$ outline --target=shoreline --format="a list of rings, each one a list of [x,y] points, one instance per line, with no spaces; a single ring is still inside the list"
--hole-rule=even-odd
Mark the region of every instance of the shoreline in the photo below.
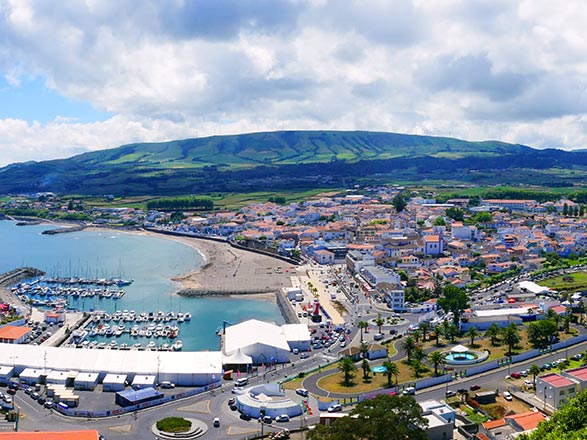
[[[272,295],[282,287],[291,287],[291,276],[297,276],[297,267],[289,266],[283,261],[268,256],[234,248],[228,244],[194,237],[161,234],[145,230],[123,230],[92,226],[85,229],[101,232],[120,232],[169,239],[190,247],[202,257],[202,265],[182,274],[172,277],[171,281],[178,283],[180,289],[172,294],[176,295],[181,290],[226,292],[226,296],[249,296],[261,299],[263,295]],[[260,293],[251,293],[258,289]],[[205,294],[201,296],[211,296]]]

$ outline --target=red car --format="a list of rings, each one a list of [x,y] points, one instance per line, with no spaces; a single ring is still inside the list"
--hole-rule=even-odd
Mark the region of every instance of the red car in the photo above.
[[[511,377],[517,379],[521,378],[521,373],[517,372],[513,372],[512,374],[511,372]]]

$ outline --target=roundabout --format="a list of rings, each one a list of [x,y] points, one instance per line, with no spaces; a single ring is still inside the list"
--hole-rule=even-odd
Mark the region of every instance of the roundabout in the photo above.
[[[204,435],[208,432],[208,425],[200,420],[189,418],[185,418],[186,421],[191,422],[191,426],[188,430],[180,432],[169,432],[163,431],[157,428],[157,423],[152,426],[152,432],[157,438],[166,439],[195,439],[200,437]]]

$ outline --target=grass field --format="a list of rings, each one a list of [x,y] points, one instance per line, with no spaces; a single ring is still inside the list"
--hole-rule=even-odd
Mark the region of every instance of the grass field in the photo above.
[[[568,274],[547,279],[538,283],[542,286],[548,287],[558,291],[575,292],[587,288],[587,272],[575,272],[577,273]]]

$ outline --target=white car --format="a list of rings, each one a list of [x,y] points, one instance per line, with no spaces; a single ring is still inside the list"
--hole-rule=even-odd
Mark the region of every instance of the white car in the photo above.
[[[328,407],[327,411],[330,413],[343,411],[342,410],[342,405],[338,404],[335,404]]]
[[[512,401],[512,396],[510,392],[506,391],[504,391],[503,394],[503,398],[507,401]]]
[[[299,388],[295,390],[298,395],[305,397],[307,397],[309,394],[308,390],[307,390],[303,388]]]
[[[276,422],[289,422],[290,419],[288,415],[287,414],[284,414],[277,416],[275,419]]]

